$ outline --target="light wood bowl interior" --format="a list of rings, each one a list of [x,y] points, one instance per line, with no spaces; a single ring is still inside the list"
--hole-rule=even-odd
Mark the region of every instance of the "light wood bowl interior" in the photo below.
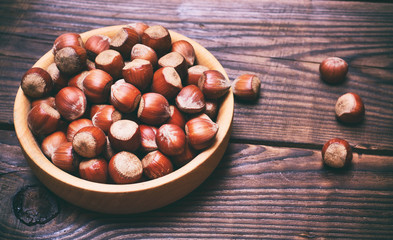
[[[30,102],[19,87],[14,106],[14,121],[16,133],[25,157],[34,173],[44,185],[57,195],[67,201],[80,207],[99,212],[118,214],[124,214],[148,211],[167,205],[185,196],[202,183],[213,171],[221,159],[227,147],[230,135],[233,116],[234,104],[232,92],[225,96],[218,114],[217,121],[219,128],[215,144],[195,157],[192,161],[181,168],[161,178],[133,184],[104,184],[91,182],[74,176],[61,170],[51,163],[44,155],[27,125],[27,115],[30,109]],[[226,72],[216,58],[208,51],[196,42],[176,32],[170,31],[172,41],[184,39],[190,42],[195,48],[198,63],[219,71],[228,79]],[[112,37],[122,25],[92,30],[81,34],[84,41],[92,35],[103,34]],[[35,63],[34,67],[45,68],[55,60],[52,53],[50,50]]]

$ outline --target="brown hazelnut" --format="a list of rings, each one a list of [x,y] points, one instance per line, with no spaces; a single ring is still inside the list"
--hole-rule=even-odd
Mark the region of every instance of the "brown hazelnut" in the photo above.
[[[350,146],[347,141],[338,138],[334,138],[325,143],[322,149],[322,158],[324,163],[329,166],[335,168],[341,168],[347,165],[352,159],[352,150]]]
[[[329,57],[321,62],[319,69],[322,80],[323,80],[328,83],[332,84],[336,84],[340,83],[344,81],[348,71],[348,65],[343,59],[336,57]]]
[[[354,93],[346,93],[338,98],[335,107],[336,118],[340,121],[344,123],[353,124],[361,122],[364,118],[365,110],[363,102],[359,95],[358,95]]]

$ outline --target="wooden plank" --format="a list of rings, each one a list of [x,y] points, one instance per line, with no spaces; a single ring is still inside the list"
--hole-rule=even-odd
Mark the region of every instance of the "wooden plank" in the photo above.
[[[393,112],[392,85],[393,61],[391,57],[393,50],[391,43],[393,38],[393,5],[380,3],[313,1],[265,1],[261,2],[249,1],[228,4],[212,1],[201,4],[197,1],[173,1],[160,4],[160,12],[155,9],[154,3],[147,1],[118,1],[115,5],[107,1],[96,2],[87,0],[82,2],[48,0],[35,2],[25,1],[3,1],[0,28],[0,82],[0,124],[12,124],[12,110],[13,102],[21,76],[44,53],[50,49],[53,41],[59,34],[70,31],[81,32],[97,27],[141,21],[151,24],[160,24],[194,39],[210,50],[221,62],[232,80],[239,75],[245,73],[255,73],[262,78],[262,96],[255,105],[237,104],[235,108],[234,128],[232,138],[238,142],[279,143],[285,145],[290,143],[319,147],[330,137],[342,137],[361,149],[374,150],[393,150]],[[366,106],[366,121],[359,126],[351,127],[338,124],[334,117],[333,109],[335,101],[339,95],[352,90],[362,96]],[[351,64],[347,82],[339,86],[328,86],[319,80],[318,65],[325,57],[333,55],[341,56]]]
[[[60,212],[53,220],[41,225],[26,226],[16,218],[11,208],[13,196],[25,186],[36,185],[43,187],[32,174],[27,165],[13,135],[4,131],[0,131],[1,136],[6,136],[0,144],[0,208],[0,238],[10,239],[17,238],[113,238],[117,237],[130,238],[184,238],[188,239],[203,238],[260,238],[303,239],[312,238],[321,239],[325,238],[392,239],[393,232],[393,157],[355,154],[352,167],[344,172],[325,168],[321,162],[320,152],[315,150],[292,148],[282,148],[242,144],[230,144],[224,157],[215,171],[201,186],[184,198],[166,207],[146,213],[121,216],[99,214],[83,210],[59,199]]]

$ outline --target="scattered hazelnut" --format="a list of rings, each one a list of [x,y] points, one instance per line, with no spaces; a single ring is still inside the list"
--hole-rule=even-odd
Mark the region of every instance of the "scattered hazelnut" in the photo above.
[[[338,98],[335,107],[336,118],[340,121],[344,123],[354,124],[357,123],[361,122],[364,118],[365,110],[363,102],[359,95],[358,95],[354,93],[346,93]]]
[[[336,57],[329,57],[321,62],[319,69],[321,77],[324,81],[331,84],[335,84],[340,83],[344,81],[348,71],[348,65],[343,59]]]
[[[259,95],[261,83],[260,79],[255,75],[251,74],[243,74],[235,79],[232,84],[233,92],[236,97],[243,100],[251,101],[256,100]]]
[[[335,168],[341,168],[348,164],[352,159],[352,150],[350,146],[347,141],[338,138],[334,138],[325,143],[322,149],[322,158],[324,163],[329,166]]]

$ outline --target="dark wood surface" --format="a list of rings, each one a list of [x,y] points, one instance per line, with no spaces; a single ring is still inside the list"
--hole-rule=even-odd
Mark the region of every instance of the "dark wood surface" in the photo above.
[[[328,239],[335,238],[368,239],[393,239],[393,4],[377,2],[324,1],[140,1],[21,1],[2,0],[0,4],[0,225],[0,239],[36,239],[121,238],[229,238]],[[26,163],[13,130],[13,102],[22,76],[45,52],[49,51],[56,37],[65,32],[82,32],[100,27],[130,23],[138,21],[162,25],[196,40],[214,54],[224,67],[231,80],[244,73],[256,73],[262,80],[261,95],[257,102],[250,104],[236,102],[231,142],[219,166],[201,186],[184,198],[166,207],[145,213],[124,216],[99,214],[81,209],[55,197],[54,203],[59,209],[48,222],[29,226],[16,218],[12,203],[16,194],[28,186],[45,190],[44,186],[37,180]],[[334,116],[334,104],[339,95],[350,91],[358,93],[364,100],[366,107],[366,119],[361,125],[347,127],[337,122]],[[354,159],[350,168],[342,171],[332,170],[322,165],[320,150],[323,144],[332,137],[346,138],[354,148]],[[318,64],[329,55],[343,57],[350,65],[347,81],[337,86],[328,85],[319,79]]]

